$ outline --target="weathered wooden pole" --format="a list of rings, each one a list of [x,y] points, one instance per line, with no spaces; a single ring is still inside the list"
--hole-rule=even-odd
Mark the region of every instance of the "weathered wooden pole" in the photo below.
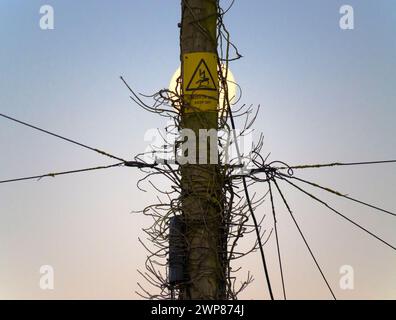
[[[182,210],[186,228],[185,232],[186,244],[186,282],[180,293],[180,299],[225,299],[224,238],[223,208],[224,200],[223,181],[220,168],[217,162],[218,158],[217,141],[219,90],[217,43],[217,32],[218,0],[182,0],[181,47],[182,92],[183,102],[181,110],[181,128],[194,133],[194,138],[189,137],[187,142],[190,147],[193,142],[194,149],[185,150],[184,155],[193,155],[194,161],[181,165],[182,185]],[[210,129],[215,134],[210,137],[205,136]]]

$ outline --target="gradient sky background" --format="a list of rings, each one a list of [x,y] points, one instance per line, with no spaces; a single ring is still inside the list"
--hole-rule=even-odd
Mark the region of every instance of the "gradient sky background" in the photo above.
[[[233,38],[244,58],[230,66],[243,91],[242,103],[261,104],[262,109],[255,125],[257,137],[260,131],[265,134],[264,153],[271,152],[271,160],[282,160],[292,164],[340,161],[363,161],[396,158],[396,89],[396,2],[392,0],[300,0],[238,1],[225,20]],[[137,91],[147,93],[166,87],[179,64],[179,42],[180,1],[164,1],[100,0],[72,1],[0,0],[0,111],[128,159],[148,146],[143,137],[147,129],[164,127],[164,120],[141,110],[130,102],[127,91],[118,78],[122,74]],[[112,169],[106,171],[27,182],[0,185],[0,299],[21,298],[55,299],[60,298],[139,298],[134,292],[140,279],[136,270],[143,267],[146,254],[137,241],[142,229],[151,222],[142,216],[130,213],[154,201],[155,192],[141,193],[134,184],[143,175],[133,169]],[[380,243],[297,192],[284,187],[297,218],[338,298],[396,298],[396,252]],[[7,121],[0,118],[0,180],[23,176],[112,163],[106,158]],[[302,176],[388,209],[395,210],[396,165],[306,170]],[[284,261],[286,286],[288,298],[331,298],[287,214],[277,198],[281,247]],[[323,197],[347,215],[396,245],[396,218],[320,193]],[[241,262],[245,272],[252,271],[256,280],[241,297],[252,299],[268,299],[259,254],[254,254]],[[55,8],[55,31],[42,31],[39,27],[39,7],[46,3]],[[348,3],[355,8],[355,31],[344,31],[339,28],[339,7]],[[42,291],[39,287],[39,267],[47,264],[55,267],[55,291]],[[355,269],[355,290],[345,291],[339,288],[339,267],[350,264]],[[272,238],[266,249],[277,297],[281,297],[279,276]],[[265,204],[258,215],[270,212]]]

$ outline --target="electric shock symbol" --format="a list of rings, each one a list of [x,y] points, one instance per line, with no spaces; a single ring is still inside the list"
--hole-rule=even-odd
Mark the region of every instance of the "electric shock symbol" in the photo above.
[[[217,87],[213,77],[204,59],[201,59],[190,80],[186,89],[187,91],[204,90],[217,91]]]
[[[209,78],[206,77],[206,72],[207,71],[199,69],[201,70],[199,70],[200,75],[200,79],[197,81],[196,82],[199,86],[201,88],[205,82],[207,86],[209,83]]]

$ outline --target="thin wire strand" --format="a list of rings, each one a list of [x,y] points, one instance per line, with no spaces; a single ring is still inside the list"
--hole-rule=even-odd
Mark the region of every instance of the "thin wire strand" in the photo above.
[[[283,293],[284,300],[288,300],[286,298],[286,294],[284,278],[283,271],[281,255],[280,250],[279,240],[277,226],[277,222],[275,208],[272,190],[271,184],[269,180],[268,181],[269,191],[272,209],[273,217],[274,221],[274,225],[276,242],[278,257],[280,272],[282,285]]]
[[[120,160],[118,161],[126,162],[125,160],[119,157],[115,156],[103,151],[89,146],[76,141],[57,134],[30,124],[0,113],[0,116],[4,118],[12,121],[25,126],[44,133],[50,135],[68,142],[79,146],[90,150],[95,152],[113,159]]]
[[[40,180],[47,177],[51,177],[53,178],[57,176],[72,174],[80,173],[84,172],[93,171],[111,168],[122,166],[124,163],[122,162],[120,163],[114,164],[112,165],[95,167],[82,169],[66,171],[62,172],[44,174],[44,175],[33,176],[20,178],[6,180],[0,181],[0,185],[1,184],[16,182],[30,180]]]
[[[317,267],[322,277],[326,284],[326,285],[330,292],[334,300],[337,300],[335,295],[329,283],[320,266],[308,243],[304,235],[295,218],[290,207],[283,194],[278,184],[275,179],[273,181],[285,205],[301,236],[307,248]]]

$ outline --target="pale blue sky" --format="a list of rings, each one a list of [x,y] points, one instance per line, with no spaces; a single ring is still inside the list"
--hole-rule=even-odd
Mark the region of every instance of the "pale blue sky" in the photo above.
[[[295,163],[396,159],[395,95],[396,65],[396,3],[392,0],[301,0],[237,1],[225,21],[244,59],[230,65],[237,81],[243,88],[243,103],[261,104],[262,109],[255,126],[256,131],[265,133],[264,152],[272,152],[272,159]],[[179,62],[179,42],[180,1],[130,0],[43,1],[0,0],[0,111],[129,159],[148,145],[143,139],[146,130],[165,126],[163,120],[143,111],[129,101],[127,91],[118,78],[122,74],[137,91],[147,93],[166,87]],[[108,171],[0,186],[0,298],[136,298],[137,268],[143,267],[145,255],[137,240],[141,228],[148,225],[148,219],[128,213],[152,202],[154,193],[141,193],[134,185],[141,174],[131,169],[116,169]],[[363,234],[292,190],[287,190],[298,219],[340,298],[396,298],[396,253]],[[0,119],[0,179],[110,163],[106,158]],[[354,196],[396,211],[394,192],[396,181],[396,165],[374,167],[333,169],[307,172],[304,176],[334,187]],[[329,297],[285,212],[280,210],[280,230],[284,251],[287,282],[291,298]],[[379,213],[329,197],[344,212],[396,245],[396,221]],[[243,297],[259,299],[266,298],[259,257],[253,255],[244,262],[245,271],[253,270],[256,281]],[[38,288],[39,266],[49,263],[55,267],[56,291],[44,292]],[[343,291],[338,288],[339,266],[349,264],[355,267],[355,291]],[[345,32],[339,28],[339,9],[345,3],[355,8],[355,30]],[[55,12],[55,30],[44,31],[39,28],[39,7],[44,4],[53,5]],[[271,244],[268,248],[273,278],[277,277],[276,258]]]

